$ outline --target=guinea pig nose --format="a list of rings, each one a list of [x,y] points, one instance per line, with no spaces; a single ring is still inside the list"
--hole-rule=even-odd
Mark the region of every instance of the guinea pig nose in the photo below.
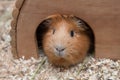
[[[61,52],[65,50],[65,48],[58,47],[55,49],[59,52]]]

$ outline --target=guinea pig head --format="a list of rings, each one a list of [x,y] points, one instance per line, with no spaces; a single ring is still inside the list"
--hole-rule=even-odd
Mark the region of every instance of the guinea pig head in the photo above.
[[[45,20],[47,21],[44,22],[47,22],[46,27],[48,27],[48,29],[46,33],[44,34],[43,41],[43,48],[45,53],[48,57],[48,58],[53,64],[63,66],[67,66],[75,64],[83,60],[86,55],[89,48],[89,38],[87,36],[85,30],[86,32],[87,27],[83,25],[85,24],[74,16],[58,15],[55,16],[52,16]]]

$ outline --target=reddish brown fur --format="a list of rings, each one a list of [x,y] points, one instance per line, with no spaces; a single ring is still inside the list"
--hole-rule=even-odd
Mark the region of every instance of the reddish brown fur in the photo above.
[[[89,48],[90,42],[88,37],[85,33],[85,30],[83,28],[79,27],[78,26],[77,22],[72,19],[75,16],[65,15],[53,15],[49,17],[47,17],[52,19],[50,26],[49,24],[49,29],[45,35],[44,34],[43,43],[43,47],[44,51],[48,58],[51,63],[57,66],[62,66],[66,67],[77,64],[77,63],[82,62],[86,55]],[[56,46],[57,44],[61,44],[62,46],[66,47],[64,57],[60,57],[55,55],[54,48],[55,44]],[[73,36],[72,38],[69,33],[70,33],[71,30],[74,30],[75,34],[74,38]],[[51,34],[53,33],[53,29],[56,29],[55,34]]]

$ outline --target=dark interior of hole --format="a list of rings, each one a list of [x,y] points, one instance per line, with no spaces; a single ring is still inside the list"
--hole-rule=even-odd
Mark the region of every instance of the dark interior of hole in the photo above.
[[[48,31],[48,26],[47,28],[46,23],[47,25],[46,20],[45,20],[41,22],[38,27],[36,31],[36,36],[38,48],[39,50],[43,51],[42,42],[43,37],[46,32]],[[88,27],[87,31],[86,31],[88,36],[89,36],[91,44],[90,45],[89,52],[88,50],[88,55],[93,55],[94,57],[95,49],[95,38],[94,33],[92,29],[87,23],[88,22],[86,22],[80,18],[76,17],[81,20],[82,20],[87,27]]]
[[[39,51],[42,51],[41,54],[43,51],[42,42],[44,34],[47,32],[48,28],[45,24],[45,20],[41,22],[38,26],[36,31],[36,35],[37,43]]]
[[[89,51],[88,52],[88,56],[89,54],[92,55],[90,54],[94,55],[95,51],[95,38],[94,33],[91,27],[89,27],[91,26],[86,23],[88,22],[86,22],[83,20],[82,20],[89,29],[88,28],[87,33],[90,39],[91,44],[90,45]]]

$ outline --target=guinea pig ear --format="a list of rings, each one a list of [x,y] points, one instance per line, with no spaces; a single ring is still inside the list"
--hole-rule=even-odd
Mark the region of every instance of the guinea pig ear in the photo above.
[[[41,25],[47,27],[52,23],[52,19],[50,18],[46,19],[41,22]]]
[[[78,26],[80,29],[85,30],[89,29],[88,24],[83,20],[75,16],[72,17],[73,21],[75,21],[75,22]]]

